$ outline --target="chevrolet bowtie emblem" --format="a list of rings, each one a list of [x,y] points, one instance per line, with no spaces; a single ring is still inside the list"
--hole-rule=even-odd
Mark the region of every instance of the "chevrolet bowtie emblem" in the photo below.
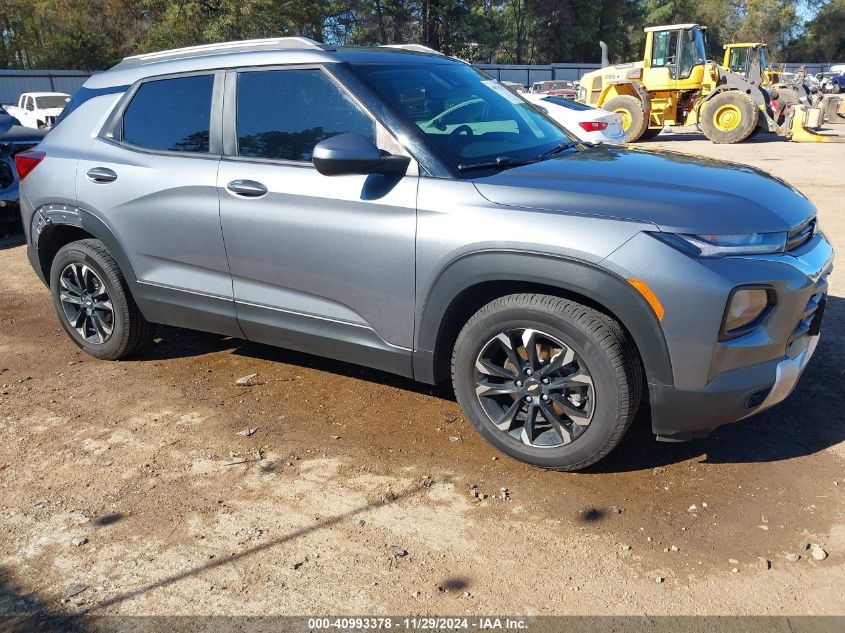
[[[538,385],[536,384],[532,384],[526,388],[529,391],[535,391],[538,389]]]

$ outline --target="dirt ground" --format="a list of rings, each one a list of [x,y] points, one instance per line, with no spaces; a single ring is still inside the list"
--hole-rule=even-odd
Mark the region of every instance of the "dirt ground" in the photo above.
[[[833,273],[821,344],[797,391],[781,406],[693,444],[655,444],[644,410],[621,446],[607,459],[584,474],[547,473],[502,456],[477,437],[449,393],[371,370],[213,335],[160,327],[155,345],[137,359],[110,364],[84,356],[61,331],[46,292],[28,265],[22,245],[6,241],[0,255],[0,613],[190,614],[845,614],[845,265]],[[719,147],[697,137],[662,136],[650,145],[759,165],[796,186],[818,206],[822,229],[845,257],[844,173],[845,145],[802,145],[773,141]],[[820,562],[798,547],[801,541],[820,544],[830,555]],[[256,372],[256,386],[236,387],[236,378]],[[391,555],[391,545],[406,551],[406,556]]]

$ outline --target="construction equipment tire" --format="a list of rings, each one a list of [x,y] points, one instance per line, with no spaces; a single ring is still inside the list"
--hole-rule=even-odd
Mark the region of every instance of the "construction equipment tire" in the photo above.
[[[703,132],[712,142],[720,144],[730,144],[742,142],[753,134],[758,125],[759,110],[752,100],[742,92],[733,90],[719,93],[706,102],[702,108],[700,121]]]
[[[622,115],[622,127],[625,134],[625,142],[634,142],[639,140],[648,128],[648,116],[643,103],[640,99],[627,95],[620,95],[609,100],[602,105],[603,109]]]

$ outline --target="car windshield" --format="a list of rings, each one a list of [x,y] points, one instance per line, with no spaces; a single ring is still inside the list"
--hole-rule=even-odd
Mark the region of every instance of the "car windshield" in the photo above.
[[[548,96],[542,99],[541,101],[551,103],[569,109],[579,111],[591,110],[594,109],[593,107],[568,99],[562,97]]]
[[[62,108],[65,106],[69,99],[66,95],[52,95],[48,96],[35,97],[36,104],[39,109],[54,108]]]
[[[515,160],[534,158],[558,145],[572,140],[561,127],[504,86],[468,65],[460,63],[364,64],[354,66],[356,71],[385,99],[391,103],[425,134],[430,141],[451,164],[481,163],[503,157]]]

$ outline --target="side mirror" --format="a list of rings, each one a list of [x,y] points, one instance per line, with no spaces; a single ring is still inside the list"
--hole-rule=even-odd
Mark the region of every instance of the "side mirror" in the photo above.
[[[320,174],[328,176],[343,175],[364,175],[374,173],[397,176],[404,175],[410,162],[409,157],[391,155],[378,149],[371,139],[359,133],[345,133],[321,141],[313,149],[312,162]]]

